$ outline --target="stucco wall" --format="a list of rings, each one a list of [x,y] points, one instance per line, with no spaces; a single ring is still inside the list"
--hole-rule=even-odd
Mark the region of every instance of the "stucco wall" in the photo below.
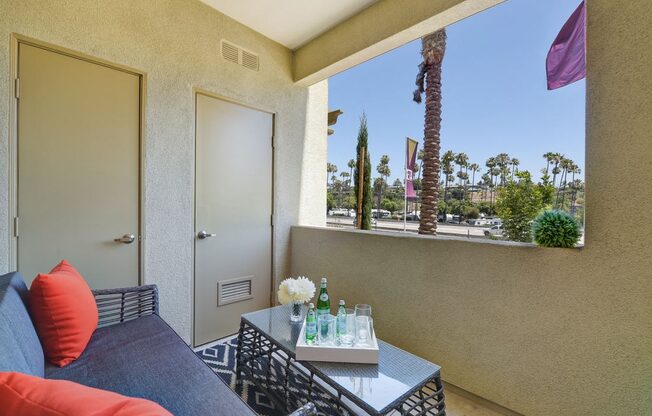
[[[652,257],[650,247],[652,226],[645,213],[652,204],[652,45],[652,3],[646,0],[623,2],[593,0],[588,3],[588,52],[586,166],[586,246],[582,249],[550,249],[444,239],[298,227],[292,231],[292,274],[329,278],[329,289],[334,299],[345,298],[349,303],[368,302],[374,306],[375,323],[380,337],[442,365],[444,380],[525,415],[652,415]]]
[[[8,126],[10,33],[17,33],[141,70],[147,74],[144,150],[145,282],[158,284],[161,292],[161,313],[186,340],[190,340],[191,320],[193,221],[194,106],[193,86],[278,114],[276,118],[275,205],[277,214],[275,232],[275,275],[282,277],[288,269],[289,226],[296,223],[318,224],[325,214],[325,202],[300,205],[302,201],[323,200],[326,180],[301,181],[302,173],[310,167],[325,172],[327,85],[322,83],[309,88],[294,85],[291,72],[292,52],[196,0],[122,0],[100,1],[75,0],[57,1],[0,0],[0,160],[0,272],[8,269]],[[260,72],[254,72],[222,60],[218,44],[223,37],[261,55]]]

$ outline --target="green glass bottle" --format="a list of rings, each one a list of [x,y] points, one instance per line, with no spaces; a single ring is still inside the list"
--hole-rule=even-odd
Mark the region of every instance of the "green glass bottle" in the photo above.
[[[325,277],[321,279],[320,290],[317,303],[317,315],[326,314],[330,314],[330,299],[327,290],[327,280]]]
[[[306,317],[306,326],[305,333],[306,343],[309,345],[313,344],[317,334],[317,320],[316,315],[315,308],[313,303],[309,303],[309,308]]]

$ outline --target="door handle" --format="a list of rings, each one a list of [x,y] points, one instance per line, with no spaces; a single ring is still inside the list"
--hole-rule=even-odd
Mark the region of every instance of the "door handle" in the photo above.
[[[126,234],[119,238],[114,239],[114,242],[117,242],[125,244],[130,244],[134,242],[135,240],[135,236],[132,234]]]
[[[203,230],[201,230],[198,234],[198,238],[201,239],[205,239],[210,237],[214,237],[217,235],[213,233],[208,233],[207,231]]]

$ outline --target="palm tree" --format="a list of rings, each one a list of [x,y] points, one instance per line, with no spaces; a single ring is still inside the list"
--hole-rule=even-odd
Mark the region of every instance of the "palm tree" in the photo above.
[[[356,166],[356,160],[354,159],[350,159],[347,164],[347,165],[350,169],[350,178],[353,178],[353,170]]]
[[[389,167],[389,163],[390,159],[388,155],[382,155],[379,163],[377,166],[377,171],[380,176],[380,180],[378,186],[378,196],[377,215],[378,220],[381,218],[380,213],[383,189],[385,184],[387,183],[387,178],[391,175],[391,171]]]
[[[552,152],[548,152],[544,154],[543,153],[543,158],[546,159],[547,165],[546,163],[545,175],[547,176],[549,172],[549,168],[551,163],[553,159],[555,154]]]
[[[446,204],[447,200],[447,195],[448,185],[452,178],[452,174],[454,173],[453,163],[455,159],[455,154],[450,150],[445,152],[441,160],[440,164],[442,172],[444,175],[444,201]]]
[[[459,180],[459,190],[463,192],[460,193],[460,201],[466,198],[466,187],[465,183],[468,178],[468,175],[466,170],[468,166],[468,155],[462,152],[457,154],[455,158],[455,162],[459,167],[459,171],[457,172],[457,176]]]
[[[494,178],[494,174],[496,167],[496,159],[495,157],[491,157],[485,162],[485,166],[486,166],[488,170],[487,174],[489,174],[490,178],[489,186],[490,190],[490,203],[493,204],[493,198]]]
[[[504,186],[506,183],[506,179],[509,172],[508,165],[511,163],[511,159],[507,153],[501,153],[496,156],[496,165],[500,170],[501,186]]]
[[[350,182],[349,177],[350,179],[350,174],[347,172],[341,172],[340,175],[342,177],[342,181],[345,185],[347,189],[347,191],[350,186]]]
[[[332,173],[333,174],[337,172],[337,166],[328,162],[327,163],[327,173],[330,174]],[[332,178],[336,178],[335,175],[332,175]],[[327,179],[327,186],[328,184],[328,177]],[[332,182],[331,185],[332,187]]]
[[[557,176],[560,172],[559,165],[563,157],[564,156],[559,153],[553,153],[551,159],[551,161],[553,165],[552,174],[553,172],[553,179],[552,183],[553,187],[556,186],[556,178]]]
[[[512,158],[511,161],[512,168],[511,171],[511,179],[513,182],[514,176],[514,174],[518,172],[518,168],[517,167],[519,166],[520,162],[517,158]]]
[[[423,174],[421,200],[421,209],[419,233],[423,234],[436,235],[437,227],[437,215],[439,195],[439,165],[442,99],[441,77],[443,60],[446,46],[446,33],[444,28],[422,38],[422,48],[421,52],[423,61],[419,66],[419,71],[416,82],[417,88],[412,98],[416,103],[421,103],[421,94],[425,91],[424,141]]]
[[[475,186],[475,174],[480,170],[480,166],[476,163],[473,163],[468,166],[468,169],[470,169],[472,173],[471,189],[473,190]]]

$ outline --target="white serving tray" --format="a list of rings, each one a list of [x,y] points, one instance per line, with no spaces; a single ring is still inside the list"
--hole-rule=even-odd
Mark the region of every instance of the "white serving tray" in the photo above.
[[[336,345],[322,346],[314,344],[308,345],[305,339],[305,331],[306,325],[304,320],[301,331],[297,342],[295,351],[296,359],[300,361],[311,361],[332,362],[378,364],[379,358],[379,351],[377,339],[375,335],[375,331],[372,331],[371,345],[367,346],[355,346],[349,347]]]

